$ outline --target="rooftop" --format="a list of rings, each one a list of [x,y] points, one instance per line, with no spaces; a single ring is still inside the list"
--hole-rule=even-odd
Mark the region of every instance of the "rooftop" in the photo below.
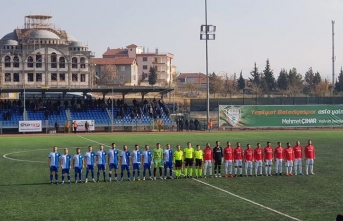
[[[92,61],[94,64],[99,65],[123,65],[127,64],[129,65],[135,63],[135,59],[133,58],[124,57],[122,57],[117,58],[93,58]]]

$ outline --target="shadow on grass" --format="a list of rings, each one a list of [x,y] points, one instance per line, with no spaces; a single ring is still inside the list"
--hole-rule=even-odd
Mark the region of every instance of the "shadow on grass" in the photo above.
[[[33,186],[48,185],[52,185],[50,182],[48,183],[30,183],[14,184],[0,184],[0,187],[4,187],[17,186]],[[59,183],[57,184],[52,184],[55,185],[62,185]]]

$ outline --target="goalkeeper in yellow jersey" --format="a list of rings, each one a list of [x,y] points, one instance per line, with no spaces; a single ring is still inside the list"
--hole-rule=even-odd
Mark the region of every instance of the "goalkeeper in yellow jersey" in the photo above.
[[[177,150],[175,151],[174,152],[173,160],[175,165],[175,171],[176,179],[180,179],[182,166],[183,155],[183,151],[181,149],[180,145],[178,145],[176,146]]]
[[[196,150],[194,151],[195,163],[195,172],[196,178],[202,178],[203,159],[203,150],[200,149],[200,145],[196,145]]]

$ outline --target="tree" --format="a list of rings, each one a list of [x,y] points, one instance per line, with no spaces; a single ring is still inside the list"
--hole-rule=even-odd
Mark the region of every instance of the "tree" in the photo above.
[[[239,79],[237,81],[239,90],[241,90],[245,88],[245,80],[242,75],[242,71],[241,71]]]
[[[343,71],[342,66],[340,72],[338,76],[338,81],[336,81],[335,86],[335,90],[339,92],[343,92]]]
[[[325,96],[325,93],[332,91],[330,89],[330,85],[329,81],[325,78],[322,82],[322,80],[318,83],[317,83],[313,92],[314,95],[317,96]]]
[[[256,85],[260,85],[260,74],[256,65],[256,61],[254,64],[254,68],[250,73],[250,75],[253,77],[249,78],[249,80],[250,82],[255,84]]]
[[[213,71],[213,73],[209,75],[209,93],[214,94],[214,98],[216,94],[217,93],[218,93],[222,90],[223,84],[223,82],[220,76],[216,75]]]
[[[230,75],[227,73],[224,74],[224,79],[222,91],[222,95],[225,97],[227,97],[228,94],[235,94],[237,91],[237,85],[236,74]]]
[[[304,92],[307,93],[314,93],[316,87],[321,81],[321,77],[319,73],[319,72],[314,73],[312,67],[310,67],[308,71],[305,74],[305,81],[307,85],[306,86],[304,89]]]
[[[303,88],[303,82],[301,74],[297,73],[297,72],[296,68],[294,68],[289,71],[288,78],[289,85],[287,89],[287,93],[294,96],[300,92]]]
[[[148,76],[149,85],[153,86],[154,85],[156,84],[157,80],[157,76],[156,69],[154,67],[150,67],[149,72],[149,78]]]
[[[261,72],[260,75],[260,84],[258,85],[260,88],[262,92],[268,92],[269,88],[268,90],[268,85],[265,78],[263,76],[263,72]]]
[[[277,86],[279,90],[283,90],[286,91],[288,89],[289,85],[289,81],[287,71],[285,69],[281,69],[280,73],[277,80]]]
[[[103,85],[107,85],[116,83],[117,75],[117,69],[115,65],[103,65],[105,66],[101,66],[100,69],[98,77],[98,84]]]
[[[275,79],[273,73],[273,72],[270,67],[269,59],[267,59],[266,64],[265,70],[263,72],[263,78],[266,82],[268,91],[273,91],[276,87]]]

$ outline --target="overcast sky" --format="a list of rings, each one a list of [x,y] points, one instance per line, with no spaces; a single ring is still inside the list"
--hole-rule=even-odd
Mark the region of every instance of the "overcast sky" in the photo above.
[[[288,69],[296,67],[303,76],[310,66],[315,71],[319,71],[323,77],[328,77],[331,82],[332,66],[332,51],[331,20],[335,20],[336,74],[343,64],[343,0],[208,0],[208,18],[209,24],[217,25],[216,40],[209,42],[209,70],[220,73],[225,72],[231,73],[243,71],[244,77],[248,77],[255,61],[260,70],[264,68],[266,59],[269,58],[271,67],[277,77],[282,67]],[[80,41],[88,43],[89,49],[95,52],[97,57],[101,57],[108,47],[113,48],[125,47],[131,43],[148,48],[151,53],[158,47],[160,52],[169,52],[175,55],[174,64],[179,72],[205,72],[205,42],[199,40],[200,25],[204,23],[204,0],[71,0],[50,1],[44,0],[20,0],[11,2],[4,7],[0,16],[0,35],[2,36],[12,31],[17,27],[23,27],[24,16],[33,13],[51,14],[56,27],[63,29]]]

